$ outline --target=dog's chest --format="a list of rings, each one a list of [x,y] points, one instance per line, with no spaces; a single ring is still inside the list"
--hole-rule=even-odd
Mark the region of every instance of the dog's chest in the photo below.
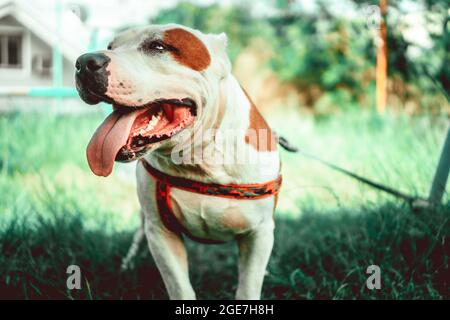
[[[219,197],[197,194],[177,189],[172,189],[171,196],[171,201],[174,214],[180,223],[195,236],[203,238],[218,240],[229,240],[240,234],[256,229],[268,219],[272,219],[274,207],[274,197],[270,197],[256,200],[249,200],[231,199]]]

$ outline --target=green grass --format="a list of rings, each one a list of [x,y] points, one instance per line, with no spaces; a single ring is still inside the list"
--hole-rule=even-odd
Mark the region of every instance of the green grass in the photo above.
[[[391,114],[381,117],[370,112],[354,112],[338,114],[317,120],[305,115],[277,113],[269,122],[280,134],[286,136],[301,149],[363,176],[414,196],[426,197],[429,191],[448,126],[448,118],[432,118],[425,116],[412,117],[402,114]],[[280,208],[294,217],[300,216],[305,205],[310,208],[331,210],[337,207],[355,207],[371,204],[375,206],[394,199],[391,196],[373,189],[326,168],[322,165],[296,154],[284,153],[283,158],[284,175],[288,177],[284,182],[283,190],[284,200],[280,202]],[[443,202],[448,202],[450,198],[448,192]]]
[[[135,268],[125,273],[119,273],[120,263],[129,246],[133,232],[138,224],[138,207],[133,180],[120,176],[130,168],[122,165],[108,180],[95,177],[88,169],[84,155],[86,144],[102,117],[96,114],[73,116],[34,114],[0,115],[0,298],[39,299],[160,299],[167,298],[161,278],[147,249],[143,245],[135,261]],[[449,267],[450,201],[447,193],[441,207],[414,212],[404,203],[359,184],[297,155],[283,153],[284,186],[277,215],[276,241],[264,285],[263,298],[270,299],[450,299]],[[446,128],[446,120],[439,118],[411,118],[399,115],[389,115],[383,118],[362,112],[318,120],[292,114],[270,118],[272,125],[295,144],[366,176],[415,195],[427,195]],[[221,245],[205,245],[193,243],[187,240],[191,277],[199,298],[232,298],[237,284],[237,247],[232,243]],[[66,290],[66,268],[72,264],[80,265],[83,278],[81,290]],[[373,263],[381,267],[382,289],[373,291],[366,288],[366,268]]]

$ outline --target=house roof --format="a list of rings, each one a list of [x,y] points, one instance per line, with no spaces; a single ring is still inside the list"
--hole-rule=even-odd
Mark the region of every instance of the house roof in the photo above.
[[[21,24],[30,30],[37,36],[52,47],[60,43],[61,51],[64,57],[73,62],[81,54],[87,51],[90,42],[91,32],[72,11],[66,10],[61,10],[61,17],[59,27],[57,21],[57,16],[53,7],[38,1],[12,0],[0,0],[0,18],[11,15]]]

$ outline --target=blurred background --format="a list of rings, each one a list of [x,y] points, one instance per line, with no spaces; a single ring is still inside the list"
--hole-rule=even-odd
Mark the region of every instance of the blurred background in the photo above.
[[[129,0],[92,1],[84,0],[0,0],[0,276],[0,298],[165,298],[161,281],[147,250],[142,249],[137,264],[139,272],[117,279],[115,271],[139,222],[134,182],[134,164],[117,164],[113,175],[106,179],[94,176],[87,167],[85,148],[96,127],[111,110],[107,105],[87,106],[79,99],[74,86],[74,62],[81,53],[105,48],[115,33],[130,27],[148,24],[179,23],[209,33],[227,32],[228,50],[235,75],[274,129],[301,149],[369,178],[417,197],[428,196],[449,124],[450,54],[449,0],[382,0],[378,1],[342,0],[177,1]],[[264,298],[449,298],[450,286],[442,270],[448,268],[449,196],[445,191],[441,206],[417,215],[402,201],[358,183],[298,154],[282,153],[284,182],[277,212],[279,247],[271,263]],[[227,257],[226,249],[192,248],[195,264],[216,255],[222,263],[210,270],[205,267],[193,273],[193,281],[205,291],[204,297],[229,298],[235,285],[235,274],[224,270],[236,260]],[[372,263],[385,264],[390,271],[386,282],[393,288],[375,292],[364,289],[365,266]],[[75,293],[64,288],[65,266],[71,263],[81,264],[87,272],[84,289]],[[212,271],[228,276],[231,281],[217,283]]]

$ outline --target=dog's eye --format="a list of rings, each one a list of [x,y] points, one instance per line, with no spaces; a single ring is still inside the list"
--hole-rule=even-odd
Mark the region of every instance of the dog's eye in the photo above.
[[[166,49],[165,45],[159,41],[149,41],[151,42],[146,42],[142,44],[141,48],[145,51],[147,52],[154,51],[162,52],[163,51]]]

